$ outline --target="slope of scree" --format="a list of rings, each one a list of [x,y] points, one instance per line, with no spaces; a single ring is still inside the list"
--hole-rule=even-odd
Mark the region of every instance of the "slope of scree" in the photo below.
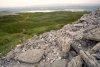
[[[38,36],[35,36],[22,44],[17,45],[17,47],[13,50],[8,53],[6,57],[0,59],[0,67],[100,67],[100,11],[98,8],[98,10],[89,14],[82,16],[79,20],[74,23],[70,25],[71,24],[65,25],[62,29],[55,31],[51,31]]]

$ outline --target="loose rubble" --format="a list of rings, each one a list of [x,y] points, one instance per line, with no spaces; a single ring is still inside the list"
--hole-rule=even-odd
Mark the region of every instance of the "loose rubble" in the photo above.
[[[100,67],[100,11],[98,8],[98,10],[89,14],[86,14],[79,19],[79,20],[72,24],[65,25],[62,29],[55,31],[51,31],[38,36],[36,35],[32,38],[22,44],[17,45],[16,48],[8,53],[7,56],[4,57],[0,59],[0,67]]]

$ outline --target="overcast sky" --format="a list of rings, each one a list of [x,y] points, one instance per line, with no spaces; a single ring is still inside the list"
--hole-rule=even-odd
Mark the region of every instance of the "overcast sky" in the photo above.
[[[37,6],[45,5],[58,4],[68,4],[66,5],[73,4],[100,4],[100,0],[0,0],[0,7],[21,7],[30,6],[34,6],[39,5]]]

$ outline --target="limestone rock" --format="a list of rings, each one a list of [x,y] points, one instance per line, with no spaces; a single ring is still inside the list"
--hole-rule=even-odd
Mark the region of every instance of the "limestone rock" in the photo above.
[[[60,42],[62,46],[62,52],[67,53],[69,52],[71,43],[72,40],[69,38],[62,39],[64,38],[62,38]]]
[[[80,19],[80,21],[88,20],[87,19],[88,14],[84,14]]]
[[[15,57],[16,60],[21,61],[27,63],[35,63],[39,62],[42,58],[44,53],[44,51],[40,49],[30,49],[26,51],[22,53],[21,53],[16,56]]]
[[[79,53],[82,48],[81,44],[79,42],[75,41],[73,41],[71,47],[72,45],[72,47],[75,51],[75,52]]]
[[[97,41],[100,41],[100,28],[96,28],[94,29],[93,29],[84,34],[84,38]]]
[[[54,62],[53,62],[51,67],[66,67],[67,61],[65,60],[58,60]]]
[[[82,67],[82,61],[80,57],[81,56],[77,56],[75,57],[68,63],[68,67]]]
[[[99,67],[99,65],[97,61],[89,52],[85,51],[82,51],[81,49],[80,54],[81,58],[84,60],[88,67]]]
[[[100,60],[100,53],[95,53],[97,54],[92,54],[92,56],[99,60]]]
[[[51,67],[51,64],[48,62],[41,62],[36,66],[39,67]]]
[[[94,52],[95,52],[99,51],[100,53],[100,43],[99,43],[95,45],[91,50]]]
[[[100,9],[98,9],[95,14],[99,17],[100,17]]]

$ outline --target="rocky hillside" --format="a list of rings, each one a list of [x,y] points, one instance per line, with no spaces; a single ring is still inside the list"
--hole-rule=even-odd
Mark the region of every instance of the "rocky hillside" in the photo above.
[[[62,29],[55,31],[51,31],[43,34],[39,36],[35,36],[22,44],[17,45],[15,49],[8,53],[6,57],[0,59],[0,67],[100,67],[100,10],[98,10],[96,11],[91,13],[87,15],[82,16],[79,20],[70,25],[71,24],[65,25]]]

